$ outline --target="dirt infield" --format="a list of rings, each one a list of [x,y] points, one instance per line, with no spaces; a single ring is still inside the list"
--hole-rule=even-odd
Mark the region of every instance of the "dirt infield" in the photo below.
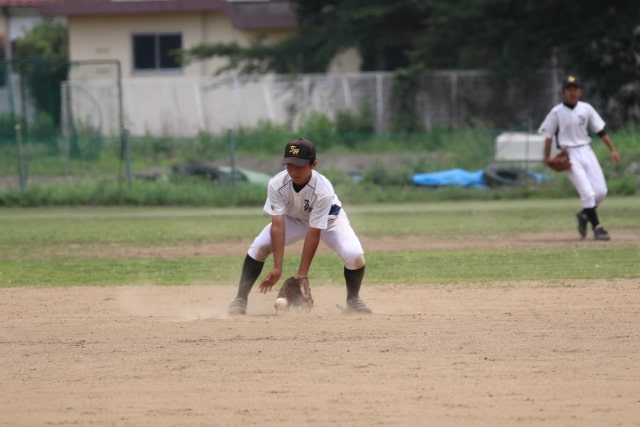
[[[336,306],[344,301],[345,291],[337,286],[314,286],[315,309],[308,314],[274,316],[273,295],[252,294],[247,317],[229,318],[224,312],[236,289],[230,286],[23,288],[0,289],[0,426],[82,425],[109,426],[377,426],[640,426],[640,287],[632,280],[612,281],[579,281],[411,286],[391,285],[366,287],[362,294],[375,311],[372,315],[342,315]]]

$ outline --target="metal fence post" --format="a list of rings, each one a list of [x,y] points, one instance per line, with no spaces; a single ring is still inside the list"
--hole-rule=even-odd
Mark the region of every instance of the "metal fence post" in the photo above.
[[[132,189],[132,181],[131,158],[131,152],[130,145],[129,130],[124,128],[123,134],[125,147],[125,159],[126,169],[127,189],[130,190]]]
[[[24,155],[22,141],[22,129],[19,123],[15,125],[16,141],[17,153],[18,167],[19,183],[21,192],[24,192],[26,190],[28,178],[28,163],[24,163]]]
[[[235,192],[236,183],[236,179],[235,156],[235,147],[233,135],[233,129],[229,128],[228,134],[230,154],[231,177],[234,191]]]

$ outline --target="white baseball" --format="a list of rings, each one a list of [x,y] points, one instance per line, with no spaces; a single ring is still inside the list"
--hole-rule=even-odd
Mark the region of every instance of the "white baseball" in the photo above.
[[[277,298],[275,301],[274,306],[277,312],[278,311],[283,310],[287,310],[288,308],[288,303],[286,298]]]

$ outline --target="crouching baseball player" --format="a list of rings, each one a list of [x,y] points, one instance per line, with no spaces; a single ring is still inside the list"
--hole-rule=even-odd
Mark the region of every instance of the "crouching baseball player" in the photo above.
[[[272,253],[274,265],[259,286],[260,292],[265,293],[271,290],[280,278],[282,274],[284,250],[285,246],[304,239],[303,249],[295,279],[307,279],[312,261],[321,240],[340,256],[344,263],[344,275],[347,291],[346,312],[371,313],[371,310],[359,296],[365,269],[364,251],[334,190],[330,180],[315,170],[317,165],[315,145],[311,142],[300,138],[285,144],[283,163],[287,168],[276,175],[269,181],[267,198],[263,210],[271,216],[271,221],[259,234],[250,246],[244,261],[236,298],[232,302],[227,310],[230,315],[246,315],[248,296],[253,285],[261,273],[267,257]]]

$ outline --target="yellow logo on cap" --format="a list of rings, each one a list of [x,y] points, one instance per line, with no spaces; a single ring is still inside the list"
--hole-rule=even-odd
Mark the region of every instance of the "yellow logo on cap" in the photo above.
[[[289,151],[291,155],[297,156],[299,154],[300,150],[300,148],[294,145],[291,145]]]
[[[571,83],[575,82],[576,78],[573,76],[569,76],[567,79],[568,82]]]

